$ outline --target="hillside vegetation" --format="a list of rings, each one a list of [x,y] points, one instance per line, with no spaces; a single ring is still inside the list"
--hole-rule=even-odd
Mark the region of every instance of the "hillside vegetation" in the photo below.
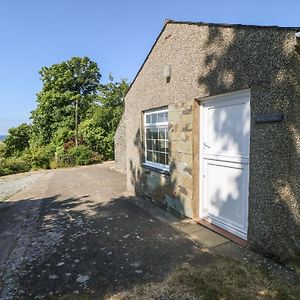
[[[17,127],[9,129],[9,134],[0,145],[0,176],[20,172],[24,172],[31,169],[50,168],[84,165],[114,158],[114,135],[118,124],[123,112],[124,105],[123,101],[129,85],[125,79],[116,83],[111,75],[107,84],[100,84],[101,74],[97,64],[86,57],[74,57],[67,61],[42,68],[40,74],[43,86],[36,99],[37,107],[31,114],[32,124],[21,124]]]

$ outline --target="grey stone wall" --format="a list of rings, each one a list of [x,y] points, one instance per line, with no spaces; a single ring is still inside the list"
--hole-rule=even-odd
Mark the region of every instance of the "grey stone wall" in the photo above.
[[[115,154],[115,161],[118,167],[123,170],[126,170],[126,129],[125,118],[125,114],[123,113],[122,117],[116,131],[114,138],[114,142],[115,150],[114,148]]]
[[[259,27],[222,26],[202,24],[181,24],[172,21],[166,25],[125,99],[127,184],[130,192],[146,196],[161,204],[172,208],[188,216],[193,216],[192,173],[192,157],[199,154],[193,152],[191,135],[193,130],[192,115],[193,99],[247,89],[251,90],[250,175],[249,202],[249,223],[248,240],[250,247],[270,256],[283,260],[300,255],[300,106],[299,74],[300,56],[294,46],[294,36],[295,30]],[[168,105],[169,115],[170,152],[171,158],[170,175],[165,175],[142,168],[143,156],[143,141],[142,112],[145,110]],[[285,118],[284,122],[259,124],[254,122],[254,114],[283,113]],[[167,64],[171,65],[171,79],[168,84],[163,76],[163,67]]]

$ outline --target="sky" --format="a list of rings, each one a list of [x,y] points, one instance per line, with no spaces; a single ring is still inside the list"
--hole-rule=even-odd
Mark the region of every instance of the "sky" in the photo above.
[[[299,13],[300,7],[300,0],[250,0],[246,1],[240,0],[204,0],[153,0],[149,1],[135,0],[97,0],[0,0],[0,135],[7,134],[8,128],[18,125],[23,122],[30,122],[30,113],[36,106],[36,95],[41,89],[41,83],[38,71],[44,66],[49,66],[69,59],[74,56],[87,56],[92,60],[98,63],[102,76],[102,83],[107,82],[110,71],[116,80],[126,77],[130,83],[135,76],[161,30],[166,19],[182,21],[194,21],[220,23],[271,25],[299,27],[300,23]]]

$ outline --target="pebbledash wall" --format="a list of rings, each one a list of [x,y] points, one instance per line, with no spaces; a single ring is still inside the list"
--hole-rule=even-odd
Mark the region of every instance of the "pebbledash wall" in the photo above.
[[[126,129],[125,118],[125,114],[123,114],[121,119],[118,125],[114,138],[114,146],[116,161],[117,167],[122,170],[126,170]]]
[[[195,178],[195,158],[198,154],[193,133],[195,129],[195,111],[197,104],[195,99],[237,91],[250,89],[251,121],[250,142],[248,243],[250,247],[267,255],[284,260],[300,256],[300,77],[300,54],[295,45],[295,33],[299,29],[290,28],[212,24],[167,21],[134,81],[125,99],[124,123],[126,124],[126,138],[122,153],[116,153],[116,161],[122,162],[122,155],[126,152],[126,158],[127,180],[128,191],[134,194],[141,195],[191,218],[199,218],[195,185],[199,185]],[[141,166],[144,160],[143,123],[143,111],[164,106],[169,108],[170,171],[168,175]],[[276,123],[256,123],[253,118],[256,114],[283,113],[284,121]],[[166,64],[171,65],[171,80],[167,82],[163,75],[163,69]]]

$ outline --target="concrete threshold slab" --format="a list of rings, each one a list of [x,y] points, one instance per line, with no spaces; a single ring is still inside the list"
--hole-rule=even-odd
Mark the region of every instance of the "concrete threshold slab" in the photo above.
[[[163,222],[168,224],[174,228],[182,232],[188,236],[192,240],[199,244],[203,247],[209,248],[213,248],[231,242],[228,239],[199,224],[192,220],[187,218],[183,219],[175,216],[168,212],[160,208],[153,203],[148,200],[142,198],[134,197],[134,203],[153,216]]]

